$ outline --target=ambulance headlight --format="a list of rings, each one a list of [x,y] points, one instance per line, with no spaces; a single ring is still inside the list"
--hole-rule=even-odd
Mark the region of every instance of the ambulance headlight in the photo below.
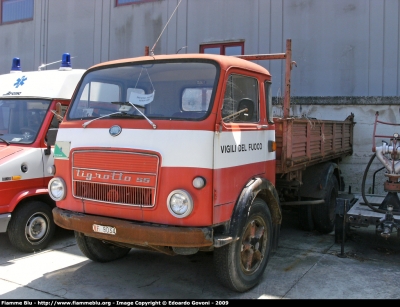
[[[174,216],[178,218],[182,218],[186,217],[191,214],[191,213],[193,209],[193,201],[189,193],[183,190],[173,190],[169,195],[167,199],[167,206],[170,213]]]
[[[55,165],[50,165],[52,166],[48,166],[47,170],[49,174],[54,175],[55,173]]]
[[[56,177],[50,180],[48,186],[48,191],[51,198],[55,201],[59,201],[64,199],[66,195],[66,186],[64,180],[60,178]]]

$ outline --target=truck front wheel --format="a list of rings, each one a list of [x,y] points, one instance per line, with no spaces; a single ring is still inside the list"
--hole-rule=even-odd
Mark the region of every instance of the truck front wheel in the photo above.
[[[108,243],[102,241],[98,239],[86,236],[82,233],[74,231],[74,233],[78,246],[83,254],[88,258],[94,261],[99,262],[107,262],[119,259],[125,256],[129,253],[130,249],[131,248],[121,247]]]
[[[29,201],[23,204],[22,204],[12,213],[12,217],[8,226],[7,232],[11,243],[13,246],[24,252],[30,252],[42,250],[47,246],[53,237],[55,232],[55,226],[50,206],[43,202],[39,201]]]
[[[227,245],[214,249],[213,259],[216,272],[218,278],[223,285],[235,291],[244,292],[258,284],[264,272],[270,256],[272,235],[272,224],[271,215],[267,205],[262,199],[256,198],[251,206],[245,225],[241,231],[239,239]]]
[[[327,192],[324,199],[326,203],[318,205],[314,205],[313,210],[313,218],[316,230],[322,233],[327,233],[332,232],[334,228],[336,215],[335,211],[336,205],[336,200],[338,193],[339,185],[337,180],[335,176],[331,174],[326,190]]]

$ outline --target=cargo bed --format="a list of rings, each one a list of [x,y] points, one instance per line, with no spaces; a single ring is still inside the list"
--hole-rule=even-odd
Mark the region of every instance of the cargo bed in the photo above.
[[[343,121],[311,119],[309,118],[274,118],[276,129],[276,174],[285,174],[292,171],[304,169],[312,165],[326,161],[330,161],[339,158],[347,156],[352,154],[354,116],[353,113]]]

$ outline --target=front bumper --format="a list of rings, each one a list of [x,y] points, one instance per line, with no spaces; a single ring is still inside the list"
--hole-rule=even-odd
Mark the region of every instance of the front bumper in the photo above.
[[[210,227],[180,227],[145,223],[141,223],[113,218],[91,215],[64,210],[56,207],[53,211],[54,222],[59,226],[63,228],[83,233],[87,236],[108,241],[128,244],[145,246],[196,247],[205,247],[213,245],[213,229]],[[116,235],[94,232],[93,228],[93,224],[116,227]]]
[[[0,214],[0,233],[3,233],[7,231],[8,224],[11,218],[11,213]]]

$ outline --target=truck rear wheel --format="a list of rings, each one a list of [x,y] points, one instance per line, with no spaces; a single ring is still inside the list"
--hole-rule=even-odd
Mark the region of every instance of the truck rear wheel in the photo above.
[[[244,292],[258,284],[264,272],[270,257],[272,232],[272,224],[271,215],[266,203],[262,199],[256,198],[251,206],[250,211],[244,226],[240,233],[239,239],[227,245],[214,249],[213,259],[216,272],[218,278],[223,285],[235,291]]]
[[[327,233],[332,232],[334,228],[336,215],[335,211],[336,203],[336,199],[338,195],[338,191],[339,185],[336,178],[333,174],[329,179],[326,191],[327,191],[324,199],[326,203],[318,205],[314,205],[313,210],[313,218],[316,230],[322,233]]]
[[[50,206],[43,202],[39,201],[29,201],[19,206],[13,213],[7,230],[9,239],[12,245],[23,252],[30,252],[42,250],[47,246],[54,236],[55,230],[55,226]]]
[[[122,258],[128,254],[131,248],[121,247],[108,243],[104,242],[98,239],[86,236],[82,233],[74,231],[74,233],[78,246],[83,254],[88,258],[94,261],[99,262],[107,262],[115,260]]]

